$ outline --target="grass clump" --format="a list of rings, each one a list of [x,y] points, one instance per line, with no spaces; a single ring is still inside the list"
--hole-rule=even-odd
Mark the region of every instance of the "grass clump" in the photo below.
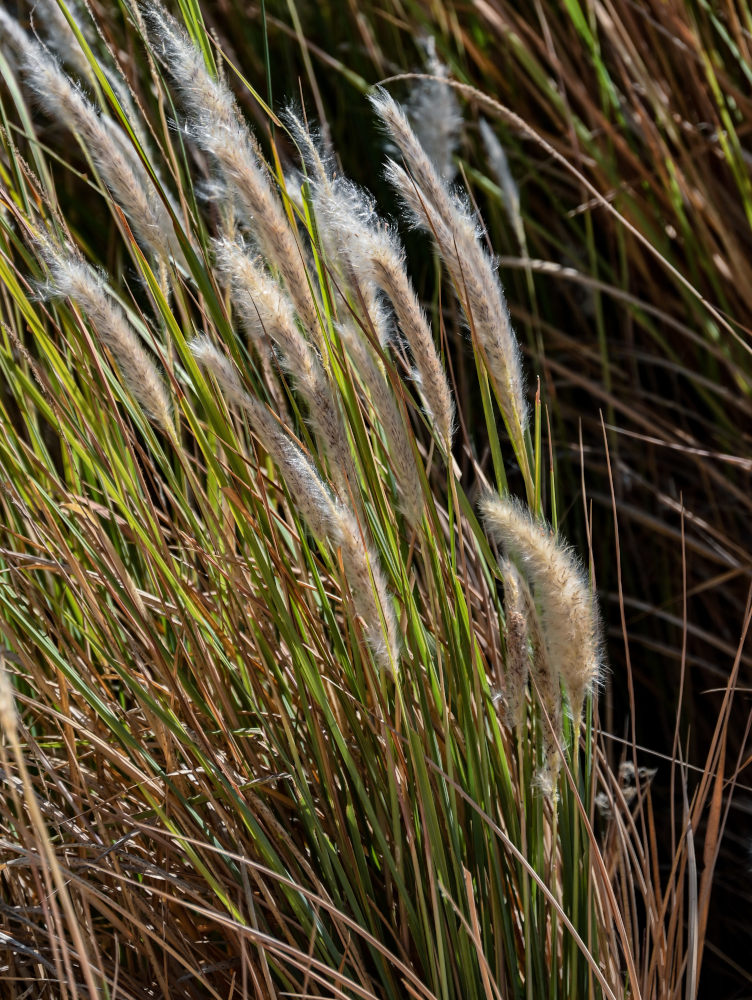
[[[160,8],[123,5],[98,35],[60,4],[73,36],[60,41],[66,70],[5,13],[0,21],[11,56],[3,59],[0,266],[3,287],[0,530],[0,763],[8,794],[1,807],[3,975],[19,997],[30,986],[69,997],[243,996],[610,998],[653,995],[655,979],[693,996],[708,904],[713,839],[698,894],[692,831],[717,785],[708,780],[686,810],[686,828],[665,884],[659,882],[644,787],[629,802],[604,762],[591,694],[600,671],[597,617],[591,584],[555,530],[554,480],[545,491],[541,402],[528,405],[518,348],[493,259],[479,237],[475,215],[428,156],[402,109],[381,91],[373,104],[401,153],[386,168],[415,222],[431,234],[469,331],[495,480],[489,483],[451,386],[450,359],[411,284],[396,227],[383,224],[370,197],[342,178],[328,149],[293,112],[283,120],[257,99],[267,132],[257,139],[235,101],[197,7],[184,4],[184,24]],[[56,123],[77,136],[84,163],[53,153]],[[128,83],[105,41],[112,30],[134,54]],[[81,208],[83,197],[113,218],[105,242]],[[596,791],[605,796],[611,819],[601,841],[594,835]],[[726,735],[723,715],[707,775],[712,775]],[[56,83],[39,103],[40,65]],[[491,542],[476,515],[480,494]]]

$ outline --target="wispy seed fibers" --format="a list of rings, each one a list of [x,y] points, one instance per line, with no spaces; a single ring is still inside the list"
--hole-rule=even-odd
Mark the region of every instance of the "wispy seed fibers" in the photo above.
[[[173,436],[172,409],[164,383],[151,356],[144,348],[138,335],[110,292],[103,277],[70,245],[59,245],[48,237],[40,236],[37,242],[38,249],[49,270],[49,279],[44,291],[51,297],[69,298],[76,303],[103,343],[112,353],[125,383],[134,399],[141,405],[149,417],[167,433]]]
[[[490,492],[482,501],[481,506],[487,531],[503,548],[506,554],[515,560],[534,589],[536,603],[539,608],[547,658],[551,668],[559,673],[568,696],[573,720],[579,726],[585,696],[597,684],[600,666],[599,626],[594,597],[590,590],[586,577],[572,551],[560,542],[547,526],[538,521],[516,500]]]

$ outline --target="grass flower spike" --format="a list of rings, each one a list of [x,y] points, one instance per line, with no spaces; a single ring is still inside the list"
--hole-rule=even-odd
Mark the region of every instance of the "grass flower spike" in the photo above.
[[[240,116],[234,97],[225,85],[210,75],[201,52],[172,17],[160,7],[152,5],[149,9],[149,20],[159,53],[181,96],[189,136],[198,147],[211,155],[218,169],[218,179],[235,201],[246,223],[267,260],[279,272],[309,339],[320,346],[321,336],[317,312],[300,245],[261,157],[257,142]]]
[[[166,260],[171,256],[182,262],[183,258],[170,216],[146,171],[119,126],[96,110],[77,85],[71,81],[52,57],[37,43],[27,39],[25,44],[24,73],[27,84],[35,94],[41,106],[55,119],[59,119],[78,136],[111,193],[124,212],[141,242],[161,259]]]
[[[298,390],[308,406],[309,421],[328,459],[332,475],[344,498],[358,486],[341,414],[338,410],[335,392],[316,348],[307,341],[300,331],[292,303],[286,293],[248,252],[234,240],[223,238],[213,242],[218,273],[230,287],[233,302],[248,335],[262,352],[268,337],[277,345],[283,368],[294,377]]]
[[[417,225],[432,236],[451,276],[455,290],[480,348],[519,459],[526,466],[524,435],[527,424],[527,405],[525,400],[519,348],[495,265],[481,245],[475,221],[458,196],[449,191],[417,139],[402,109],[385,92],[380,91],[371,99],[374,108],[402,153],[408,172],[395,162],[388,163],[387,176],[409,209]]]
[[[580,723],[585,696],[598,682],[600,667],[599,629],[594,599],[583,572],[571,552],[558,541],[548,528],[539,522],[515,499],[491,494],[484,498],[481,506],[487,531],[502,547],[509,557],[516,561],[533,587],[536,605],[539,609],[547,659],[551,669],[558,672],[565,687],[576,726]]]
[[[40,236],[37,241],[39,252],[47,265],[50,277],[43,291],[51,297],[69,298],[79,307],[104,344],[111,352],[133,397],[138,401],[148,415],[168,435],[174,435],[171,404],[164,383],[150,354],[144,349],[140,338],[111,294],[103,277],[81,257],[74,248],[57,244],[50,237]]]

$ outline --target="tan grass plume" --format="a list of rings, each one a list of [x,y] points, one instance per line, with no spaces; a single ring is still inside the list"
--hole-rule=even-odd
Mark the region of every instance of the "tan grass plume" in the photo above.
[[[172,257],[183,263],[183,257],[170,215],[146,170],[118,125],[97,111],[78,86],[71,81],[58,64],[39,44],[27,38],[24,47],[23,71],[26,82],[43,108],[54,118],[61,121],[78,136],[86,152],[91,158],[108,189],[127,217],[141,243],[163,260]]]
[[[572,551],[561,543],[547,526],[538,521],[516,500],[490,492],[482,501],[481,508],[488,533],[499,542],[507,555],[516,561],[534,590],[535,602],[539,610],[547,658],[552,670],[559,673],[567,694],[573,719],[579,726],[585,697],[598,682],[600,667],[599,627],[596,606],[586,578]]]
[[[84,260],[72,245],[60,245],[48,237],[39,235],[36,240],[37,247],[49,270],[49,279],[43,291],[50,296],[68,298],[75,302],[107,348],[111,351],[130,393],[152,420],[171,436],[175,434],[172,420],[172,409],[166,389],[152,356],[145,350],[137,333],[110,292],[102,275]]]
[[[201,52],[174,18],[156,3],[146,9],[156,51],[172,78],[181,97],[189,136],[196,145],[212,156],[219,172],[219,181],[233,198],[266,259],[280,274],[309,339],[321,348],[322,340],[317,311],[301,249],[256,141],[243,119],[231,92],[225,84],[210,75]]]
[[[524,434],[528,419],[519,349],[495,263],[483,248],[473,215],[459,196],[449,190],[419,142],[404,112],[382,89],[371,98],[373,106],[403,156],[407,170],[394,161],[387,163],[387,177],[403,199],[416,224],[431,235],[450,274],[456,292],[483,355],[503,413],[520,454],[524,452]]]

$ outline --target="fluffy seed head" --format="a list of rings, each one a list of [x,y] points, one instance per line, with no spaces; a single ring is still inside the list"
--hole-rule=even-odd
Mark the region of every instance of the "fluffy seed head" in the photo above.
[[[181,262],[183,258],[170,217],[143,165],[129,145],[121,129],[112,120],[102,116],[60,68],[57,62],[38,44],[29,42],[25,52],[24,73],[27,84],[35,94],[40,104],[52,117],[60,120],[78,136],[112,195],[123,210],[140,241],[158,256],[164,258],[171,256]]]
[[[523,591],[524,584],[514,564],[508,560],[504,560],[500,566],[504,582],[504,607],[506,631],[505,635],[507,655],[506,670],[504,686],[504,696],[507,724],[516,728],[522,721],[530,658],[529,649],[528,610]]]
[[[319,229],[328,257],[342,261],[347,279],[356,288],[369,313],[369,320],[384,347],[388,325],[382,320],[377,293],[383,292],[392,303],[400,328],[413,356],[415,382],[419,385],[425,408],[436,429],[439,440],[446,453],[450,450],[454,419],[454,406],[451,392],[433,340],[433,335],[407,275],[403,250],[395,230],[378,218],[372,198],[364,191],[345,179],[321,175],[327,161],[321,156],[314,166],[313,200]],[[307,135],[307,142],[300,141],[304,150],[315,148],[315,144],[301,122],[297,121],[297,132]]]
[[[265,166],[257,143],[242,119],[231,91],[223,82],[214,79],[207,70],[202,54],[175,20],[160,7],[154,4],[147,11],[155,49],[172,77],[181,96],[189,135],[196,145],[212,156],[219,172],[218,182],[231,195],[268,261],[278,270],[309,339],[319,345],[321,336],[316,308],[299,244]]]
[[[89,79],[93,76],[91,68],[67,19],[55,0],[42,0],[35,4],[35,14],[38,15],[44,27],[47,41],[58,54],[64,62],[84,79]],[[91,35],[76,3],[67,0],[67,6],[85,36]]]
[[[81,257],[71,245],[60,246],[44,235],[37,238],[38,251],[48,266],[50,276],[45,291],[51,297],[69,298],[76,303],[115,359],[130,393],[141,405],[149,417],[169,435],[174,434],[171,405],[164,383],[150,354],[145,350],[137,333],[111,294],[103,277]]]
[[[562,545],[547,527],[534,519],[520,503],[511,498],[491,493],[481,503],[486,529],[501,545],[507,554],[516,561],[533,587],[539,608],[547,658],[552,670],[558,671],[566,689],[572,714],[576,724],[580,721],[585,696],[598,681],[600,660],[599,651],[599,629],[595,604],[585,576],[571,550]]]
[[[520,208],[520,201],[519,190],[510,169],[505,151],[496,134],[484,119],[480,119],[479,125],[489,164],[500,186],[504,207],[515,234],[518,244],[522,250],[526,245],[524,229]]]
[[[402,153],[409,172],[393,161],[387,164],[387,176],[402,198],[416,224],[432,236],[451,276],[458,297],[482,352],[501,407],[518,451],[524,451],[524,433],[527,421],[519,347],[512,326],[502,287],[498,279],[495,263],[484,250],[472,214],[459,196],[450,192],[418,141],[404,113],[386,93],[381,91],[372,98],[373,106]]]
[[[336,401],[336,395],[318,353],[300,332],[292,304],[278,283],[235,241],[225,238],[214,242],[216,264],[220,275],[230,288],[233,303],[248,334],[263,352],[267,337],[276,344],[282,365],[294,378],[298,389],[308,408],[308,419],[327,457],[333,477],[343,497],[358,484],[343,422]]]
[[[14,67],[17,60],[21,59],[31,46],[32,42],[15,19],[2,8],[0,8],[0,42],[2,42],[3,53],[8,57],[12,57]]]
[[[463,123],[455,91],[447,82],[449,75],[447,68],[437,56],[435,40],[431,35],[422,42],[426,52],[426,70],[434,79],[419,79],[414,85],[407,104],[407,114],[420,143],[444,181],[451,181],[456,172],[454,157],[458,145]]]

